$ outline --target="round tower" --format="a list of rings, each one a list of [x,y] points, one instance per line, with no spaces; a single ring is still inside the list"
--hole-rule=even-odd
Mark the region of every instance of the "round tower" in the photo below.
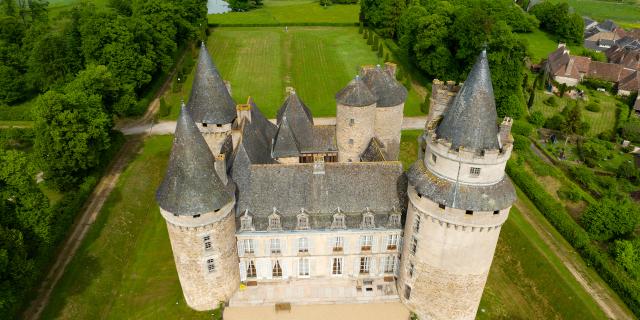
[[[161,214],[165,218],[179,278],[186,302],[194,310],[209,310],[217,308],[219,302],[227,301],[236,290],[240,281],[235,236],[235,221],[233,211],[235,203],[232,190],[232,181],[226,187],[216,172],[214,158],[205,141],[191,117],[183,106],[178,120],[167,172],[156,194]]]
[[[363,70],[363,80],[371,90],[377,98],[375,114],[374,134],[384,145],[387,159],[392,160],[398,159],[403,118],[404,105],[407,95],[407,89],[395,79],[395,65],[391,64],[387,64],[384,69],[379,65],[373,68]]]
[[[337,109],[336,118],[336,136],[338,151],[338,161],[343,162],[359,162],[361,156],[374,136],[375,121],[376,113],[376,98],[360,78],[361,77],[357,76],[348,85],[336,94]]]
[[[462,88],[438,125],[439,118],[427,125],[425,154],[408,171],[408,194],[409,202],[404,232],[404,241],[401,265],[397,286],[402,301],[422,319],[474,319],[480,302],[502,225],[507,219],[510,207],[515,199],[515,191],[504,170],[512,149],[511,139],[500,138],[497,123],[497,117],[486,52],[482,52]]]

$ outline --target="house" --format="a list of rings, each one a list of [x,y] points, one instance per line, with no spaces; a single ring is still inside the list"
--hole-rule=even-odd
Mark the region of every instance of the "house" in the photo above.
[[[637,92],[640,88],[640,72],[636,71],[636,70],[624,68],[621,74],[621,78],[618,84],[618,94],[624,96],[629,96],[633,92]]]
[[[634,110],[636,114],[640,115],[640,95],[638,95],[635,102],[634,106]]]
[[[570,86],[576,86],[589,73],[589,69],[591,62],[591,58],[587,57],[577,56],[570,55],[568,50],[565,45],[561,43],[555,51],[550,54],[545,65],[545,72],[551,76],[556,82]]]
[[[591,17],[583,16],[584,28],[585,32],[594,28],[598,25],[598,23],[597,21],[590,18]]]
[[[626,36],[626,32],[615,24],[612,20],[607,19],[602,22],[598,23],[588,17],[583,17],[585,27],[584,36],[584,41],[583,45],[585,48],[597,51],[604,51],[616,44],[618,41]]]
[[[601,62],[597,61],[592,61],[590,65],[589,71],[587,76],[591,78],[613,82],[617,82],[620,78],[621,73],[623,69],[623,66],[618,64]]]

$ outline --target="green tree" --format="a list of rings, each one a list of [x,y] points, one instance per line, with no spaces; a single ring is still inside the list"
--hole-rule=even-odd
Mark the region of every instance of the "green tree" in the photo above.
[[[378,45],[378,49],[377,54],[378,58],[382,58],[384,54],[384,51],[382,43],[381,43]]]
[[[373,36],[373,31],[371,31],[368,33],[367,44],[368,45],[373,45],[373,40],[374,34]]]
[[[640,277],[640,242],[636,239],[632,241],[624,240],[616,240],[611,251],[614,258],[617,264],[624,268],[630,275],[636,279]]]
[[[590,205],[581,216],[580,221],[590,235],[593,239],[605,241],[616,237],[620,237],[628,234],[632,232],[638,224],[639,214],[637,206],[629,201],[626,197],[622,199],[617,199],[606,197]]]
[[[530,123],[539,128],[543,126],[546,120],[542,112],[540,111],[535,111],[531,113],[528,118],[529,123]]]
[[[358,29],[359,34],[362,34],[364,31],[364,26],[363,22],[360,22],[359,25],[359,31]]]

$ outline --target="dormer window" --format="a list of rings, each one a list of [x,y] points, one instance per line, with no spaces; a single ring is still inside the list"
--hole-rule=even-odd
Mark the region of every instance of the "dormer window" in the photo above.
[[[203,128],[204,127],[207,127],[207,123],[202,123]]]
[[[240,219],[240,223],[241,225],[240,230],[243,231],[254,231],[253,225],[252,222],[252,217],[249,215],[248,210],[247,211],[246,209],[244,214]]]
[[[300,214],[297,215],[297,229],[300,230],[307,230],[310,228],[309,223],[309,215],[303,211],[305,210],[303,209],[302,209]]]
[[[474,177],[478,177],[480,174],[481,168],[475,167],[471,167],[470,170],[470,176]]]
[[[366,211],[363,215],[362,226],[363,229],[367,229],[374,228],[375,226],[374,217],[373,213],[370,212],[368,208],[367,209],[367,213]]]
[[[268,226],[268,230],[270,231],[275,230],[281,230],[281,224],[280,217],[277,213],[277,211],[275,207],[273,208],[273,212],[268,218],[268,222],[269,222]]]
[[[388,227],[400,227],[401,222],[401,218],[400,214],[396,213],[392,213],[389,217],[388,223]]]
[[[340,209],[337,210],[339,211],[335,214],[334,214],[332,223],[331,228],[336,229],[346,229],[345,219],[345,215],[341,213]]]

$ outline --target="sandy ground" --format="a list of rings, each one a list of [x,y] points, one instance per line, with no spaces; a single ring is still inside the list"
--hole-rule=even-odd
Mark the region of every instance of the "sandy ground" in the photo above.
[[[309,305],[291,305],[291,311],[282,311],[276,312],[274,306],[256,307],[231,307],[225,308],[223,315],[225,320],[244,320],[249,319],[274,320],[337,320],[408,320],[410,315],[408,310],[399,302],[392,302],[390,303],[356,304]]]

